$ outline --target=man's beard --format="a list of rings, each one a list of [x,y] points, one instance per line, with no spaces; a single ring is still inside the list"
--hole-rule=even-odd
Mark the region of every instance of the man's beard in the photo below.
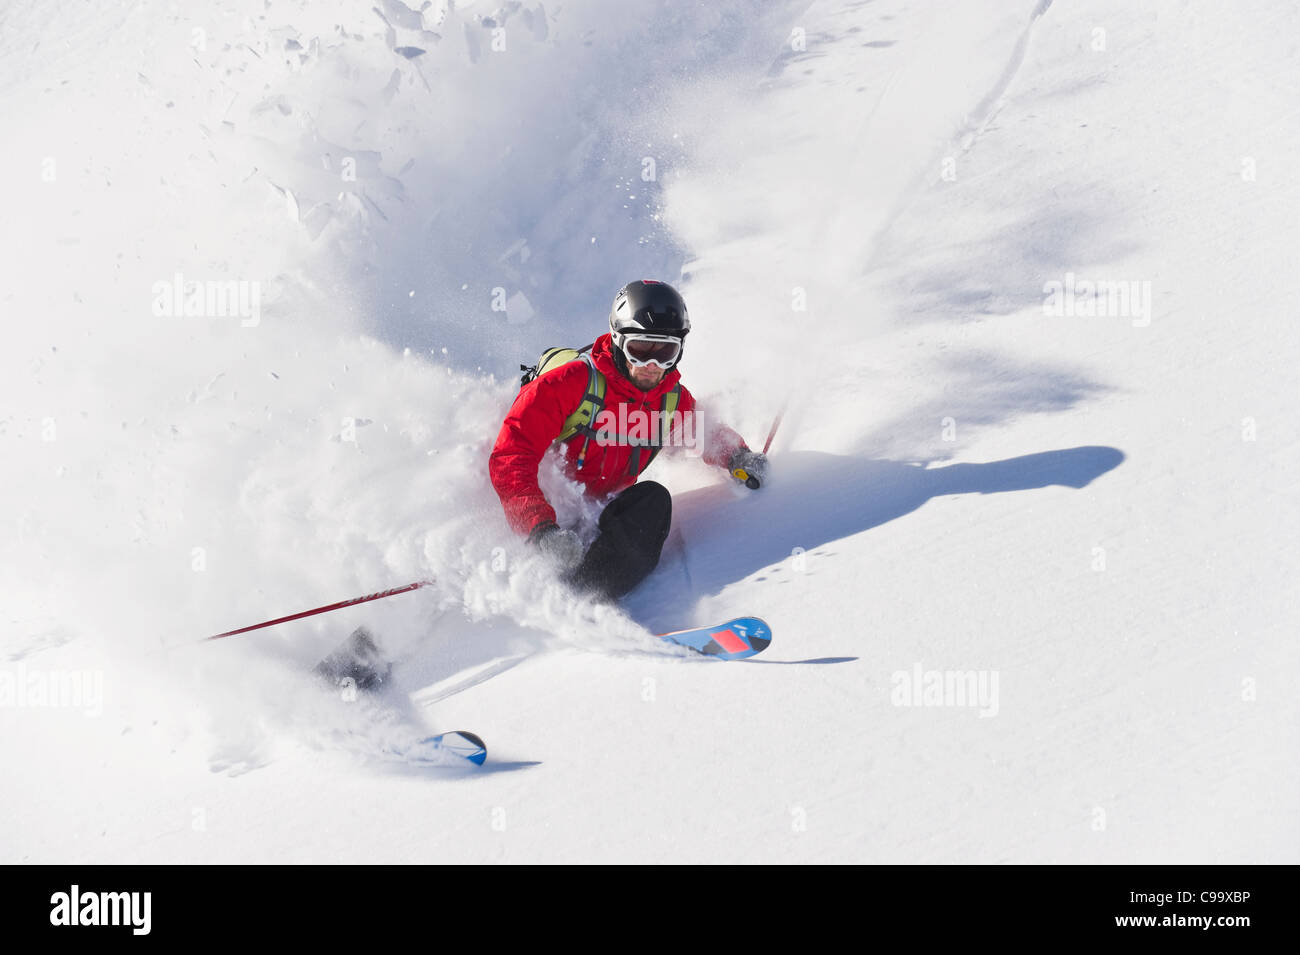
[[[632,383],[635,387],[644,392],[652,390],[660,385],[670,371],[664,370],[652,384],[644,385],[639,382],[634,375],[634,370],[626,361],[625,356],[615,350],[615,366],[625,379]]]

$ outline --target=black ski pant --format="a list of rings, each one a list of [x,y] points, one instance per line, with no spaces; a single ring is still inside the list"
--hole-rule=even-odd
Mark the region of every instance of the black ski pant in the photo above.
[[[599,534],[570,580],[578,587],[614,601],[627,594],[651,573],[658,564],[671,522],[671,496],[664,486],[652,481],[635,483],[617,495],[602,512],[598,522]]]

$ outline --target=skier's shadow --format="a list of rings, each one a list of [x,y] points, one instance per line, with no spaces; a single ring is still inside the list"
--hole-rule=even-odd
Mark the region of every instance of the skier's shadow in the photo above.
[[[1112,447],[1086,446],[1038,453],[987,463],[967,463],[931,468],[912,463],[841,456],[816,452],[792,452],[773,459],[773,478],[759,492],[716,485],[675,496],[673,521],[685,540],[684,562],[690,588],[696,597],[718,594],[724,587],[769,567],[774,577],[800,548],[809,554],[822,545],[876,527],[914,511],[932,498],[948,495],[1018,491],[1057,485],[1081,489],[1125,460],[1122,452]],[[656,626],[655,609],[647,605],[636,617],[649,626]]]

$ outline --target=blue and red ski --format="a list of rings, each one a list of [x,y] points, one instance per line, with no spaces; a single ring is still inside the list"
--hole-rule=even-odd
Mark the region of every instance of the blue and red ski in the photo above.
[[[485,762],[487,754],[486,746],[481,738],[475,734],[467,731],[454,731],[427,738],[421,741],[422,744],[432,744],[443,751],[452,753],[467,760],[476,765],[481,765]]]
[[[767,648],[771,641],[771,629],[765,621],[756,617],[739,617],[717,625],[658,634],[661,639],[687,647],[707,656],[722,660],[741,660],[755,655]]]
[[[444,754],[450,754],[480,766],[486,761],[487,751],[483,740],[475,734],[467,731],[453,731],[420,739],[408,745],[397,746],[389,745],[384,748],[384,755],[406,762],[448,765]]]

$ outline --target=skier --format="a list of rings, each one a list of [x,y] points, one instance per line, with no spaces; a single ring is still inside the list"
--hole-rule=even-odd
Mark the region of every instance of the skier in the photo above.
[[[636,480],[663,447],[683,444],[692,430],[695,399],[680,382],[679,364],[691,325],[683,298],[670,285],[652,279],[629,283],[617,293],[610,312],[608,333],[578,352],[554,348],[545,353],[534,378],[526,380],[503,423],[489,460],[489,473],[511,526],[562,568],[569,583],[598,598],[614,600],[626,595],[656,567],[671,525],[671,497],[662,484]],[[586,553],[576,532],[556,524],[556,513],[539,487],[538,469],[549,448],[559,445],[566,475],[582,484],[585,494],[606,503],[598,522],[599,534]],[[766,455],[752,451],[736,431],[719,424],[703,436],[703,461],[724,468],[750,488],[758,488],[769,472]]]

